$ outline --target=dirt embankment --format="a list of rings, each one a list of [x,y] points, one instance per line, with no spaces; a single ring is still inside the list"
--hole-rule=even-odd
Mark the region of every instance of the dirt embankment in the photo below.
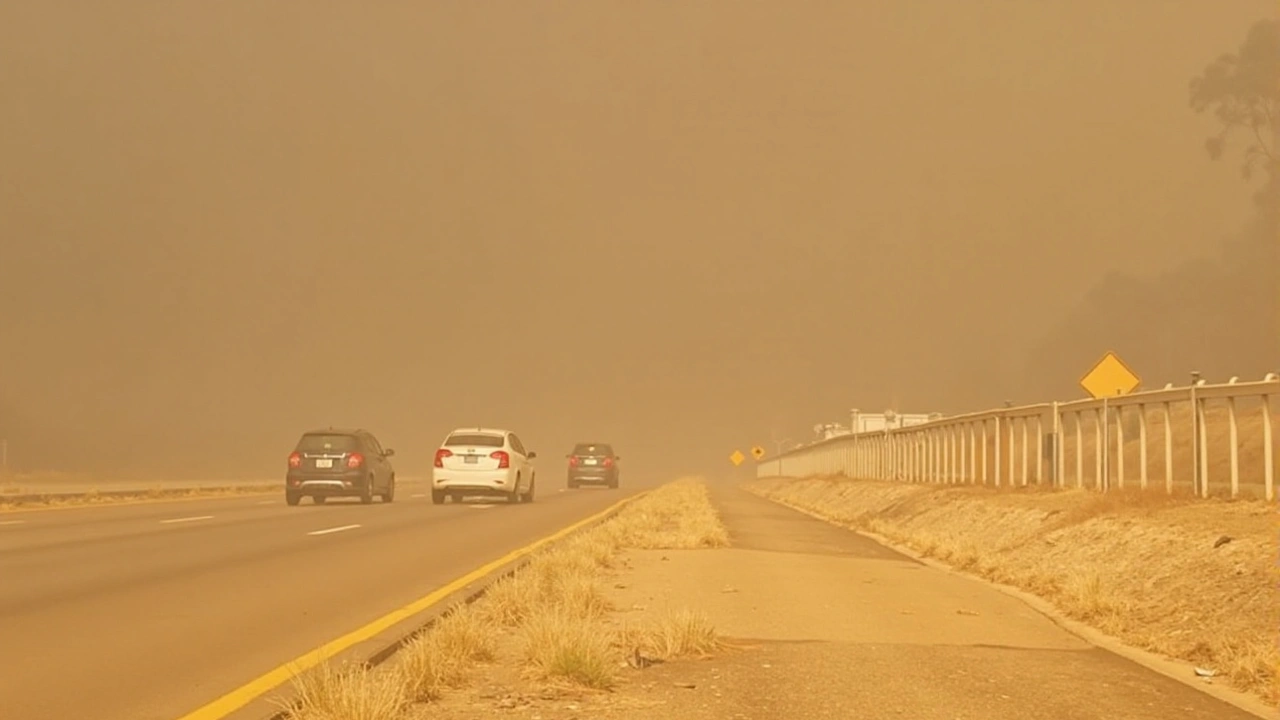
[[[1273,704],[1280,702],[1276,684],[1280,656],[1275,639],[1280,622],[1280,596],[1277,592],[1276,507],[1261,501],[1234,502],[1172,498],[1159,493],[1060,491],[1026,488],[1015,490],[814,478],[757,480],[747,485],[753,492],[846,526],[875,533],[966,571],[1040,595],[1067,614],[1129,644],[1216,671],[1238,689],[1254,692]]]

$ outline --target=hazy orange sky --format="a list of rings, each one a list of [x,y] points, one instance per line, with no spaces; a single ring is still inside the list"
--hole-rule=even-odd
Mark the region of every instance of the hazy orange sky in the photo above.
[[[298,433],[314,425],[364,425],[400,452],[401,473],[422,472],[442,434],[457,424],[512,426],[558,475],[559,457],[576,439],[612,440],[637,472],[723,471],[728,452],[846,416],[846,409],[956,412],[998,405],[1036,333],[1068,312],[1107,270],[1155,274],[1214,248],[1250,217],[1250,196],[1234,158],[1211,163],[1202,144],[1216,126],[1187,107],[1187,81],[1221,53],[1235,51],[1253,21],[1278,14],[1274,0],[877,2],[177,3],[44,1],[0,4],[0,426],[16,466],[213,475],[277,473]]]

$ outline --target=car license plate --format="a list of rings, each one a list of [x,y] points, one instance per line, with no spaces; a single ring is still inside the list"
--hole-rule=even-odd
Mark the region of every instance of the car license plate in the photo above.
[[[479,456],[475,455],[465,455],[464,458],[464,462],[468,464],[474,464],[478,463]]]
[[[584,460],[584,464],[587,465],[596,465],[598,460],[591,458]]]
[[[329,458],[321,458],[315,460],[315,468],[333,468],[333,459]]]

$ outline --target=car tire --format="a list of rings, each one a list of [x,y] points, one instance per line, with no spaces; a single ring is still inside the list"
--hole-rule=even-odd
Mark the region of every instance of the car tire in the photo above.
[[[444,504],[447,496],[445,492],[441,490],[432,490],[431,495],[432,503],[436,505]]]
[[[313,495],[312,498],[313,504],[320,505],[324,504],[328,498],[322,495]]]
[[[382,494],[381,499],[383,503],[390,503],[394,501],[395,489],[395,479],[393,475],[388,482],[387,490]]]
[[[370,504],[373,502],[374,478],[370,476],[364,484],[361,490],[360,499],[361,504]]]
[[[579,482],[572,480],[568,480],[567,485],[569,489],[579,489]]]
[[[528,490],[523,497],[523,502],[528,503],[534,503],[536,486],[536,477],[531,480]]]
[[[301,497],[298,493],[292,492],[286,492],[285,497],[287,505],[292,506],[296,506],[300,503]]]

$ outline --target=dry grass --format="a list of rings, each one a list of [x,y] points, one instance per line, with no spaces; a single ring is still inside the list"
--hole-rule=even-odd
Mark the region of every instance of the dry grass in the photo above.
[[[407,705],[406,684],[398,674],[370,670],[362,666],[339,667],[326,663],[295,678],[294,687],[297,698],[296,704],[282,705],[289,720],[387,720],[401,714]]]
[[[1264,502],[1188,500],[1137,491],[1100,494],[1089,491],[1002,492],[984,488],[823,479],[758,481],[749,486],[759,494],[816,513],[831,521],[880,534],[964,570],[1030,591],[1054,603],[1062,612],[1139,647],[1218,670],[1237,688],[1252,691],[1276,702],[1273,690],[1280,658],[1274,639],[1280,616],[1280,596],[1276,595],[1275,507]],[[1215,547],[1224,535],[1232,540]]]
[[[721,648],[722,644],[713,624],[705,613],[687,608],[668,609],[649,623],[635,628],[625,628],[619,632],[620,644],[631,651],[638,650],[647,657],[668,660],[685,657],[708,657]]]
[[[531,671],[542,679],[567,681],[593,689],[611,689],[615,684],[619,657],[609,631],[596,619],[585,619],[554,605],[531,613],[528,619],[518,630],[522,641],[522,656]]]
[[[92,490],[81,493],[53,494],[40,495],[38,490],[33,494],[29,488],[0,488],[0,513],[17,510],[103,505],[163,500],[178,500],[276,493],[280,491],[280,487],[264,485],[232,485],[220,487],[186,488],[165,488],[159,487],[142,490],[116,491],[102,491]]]
[[[639,502],[625,508],[608,527],[616,543],[622,546],[639,549],[691,549],[724,547],[728,545],[727,532],[710,502],[705,484],[688,478],[665,486]]]
[[[492,618],[468,604],[455,607],[439,619],[429,630],[413,639],[398,655],[399,672],[405,686],[405,695],[413,701],[425,702],[437,699],[444,690],[461,682],[465,677],[467,669],[474,663],[492,661],[496,655],[498,640],[498,627]]]
[[[599,526],[576,534],[538,553],[514,573],[495,582],[475,604],[455,608],[398,653],[394,662],[376,672],[326,668],[296,678],[294,685],[300,702],[291,710],[291,720],[390,720],[404,716],[413,703],[432,702],[464,682],[477,663],[495,662],[503,638],[515,639],[519,648],[518,659],[527,674],[537,680],[607,691],[614,687],[626,657],[637,650],[665,659],[691,655],[705,656],[720,647],[715,629],[704,615],[688,610],[673,611],[639,628],[620,630],[607,620],[611,609],[603,583],[619,562],[620,553],[628,548],[683,549],[726,546],[729,538],[700,481],[687,479],[668,484],[637,500]]]

